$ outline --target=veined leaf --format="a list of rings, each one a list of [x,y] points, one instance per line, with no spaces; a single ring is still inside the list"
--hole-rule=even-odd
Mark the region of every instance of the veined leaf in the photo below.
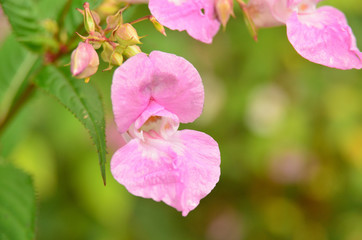
[[[16,42],[14,36],[9,36],[0,49],[0,114],[0,123],[3,121],[14,101],[17,94],[24,83],[28,80],[27,77],[29,73],[36,63],[38,56],[32,53]]]
[[[8,17],[8,19],[18,40],[23,43],[32,50],[37,51],[41,50],[43,45],[38,42],[31,41],[32,37],[39,39],[38,36],[42,34],[42,29],[40,25],[39,19],[37,19],[37,10],[36,5],[33,0],[0,0],[0,2],[5,13]],[[27,41],[23,41],[24,38]]]
[[[103,0],[68,0],[71,1],[70,7],[65,19],[64,25],[68,33],[68,34],[72,35],[76,32],[78,27],[82,24],[83,20],[83,15],[76,10],[76,8],[84,9],[83,8],[83,4],[88,1],[90,5],[90,9],[94,10],[102,1]]]
[[[53,66],[48,66],[41,71],[35,81],[38,86],[54,96],[69,110],[79,119],[88,130],[97,148],[102,177],[105,185],[106,181],[105,171],[106,157],[105,126],[104,115],[102,103],[98,92],[89,84],[85,84],[82,80],[74,79],[71,75],[69,69],[64,69],[60,70]]]
[[[12,166],[7,164],[0,164],[0,239],[23,240],[29,240],[34,239],[35,219],[35,195],[33,187],[32,180],[28,175]]]

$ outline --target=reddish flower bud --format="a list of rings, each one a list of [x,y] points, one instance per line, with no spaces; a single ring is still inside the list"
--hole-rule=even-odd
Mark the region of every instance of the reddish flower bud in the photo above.
[[[81,79],[89,77],[97,72],[99,63],[99,59],[97,53],[94,49],[91,44],[87,43],[80,42],[77,48],[72,52],[71,59],[71,71],[74,77]]]

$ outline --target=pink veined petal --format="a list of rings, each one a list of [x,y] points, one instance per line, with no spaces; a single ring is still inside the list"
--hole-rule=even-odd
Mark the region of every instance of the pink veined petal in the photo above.
[[[114,74],[111,90],[112,105],[116,123],[120,132],[125,132],[147,107],[152,100],[163,106],[167,110],[177,115],[180,121],[185,123],[194,121],[202,112],[204,97],[204,92],[201,78],[195,68],[187,61],[183,58],[175,55],[156,51],[152,51],[149,57],[143,53],[138,54],[128,60],[117,69]]]
[[[173,30],[177,30],[181,31],[186,30],[190,36],[200,41],[207,43],[211,43],[214,36],[219,31],[220,23],[216,17],[216,12],[214,6],[215,0],[149,0],[149,8],[153,16],[163,25]]]
[[[192,122],[199,117],[203,109],[204,97],[204,90],[201,78],[194,66],[183,58],[175,55],[158,51],[154,51],[148,56],[153,64],[154,68],[152,96],[155,100],[167,110],[177,115],[180,121],[184,123]]]
[[[129,192],[137,196],[147,198],[151,198],[156,201],[162,201],[182,212],[182,215],[185,216],[198,205],[200,200],[206,196],[215,186],[219,179],[220,173],[220,155],[217,143],[211,137],[204,133],[190,130],[184,130],[176,133],[173,141],[156,140],[150,144],[145,144],[138,139],[134,139],[125,146],[118,150],[113,156],[111,162],[111,171],[115,179],[120,183],[126,187]]]
[[[350,69],[354,68],[359,69],[362,67],[361,54],[356,45],[356,41],[351,29],[348,24],[344,14],[335,8],[326,6],[317,9],[315,12],[307,14],[298,14],[294,13],[286,22],[288,39],[299,54],[310,61],[330,67],[341,69]]]
[[[116,70],[113,76],[111,91],[111,96],[114,116],[118,129],[121,133],[126,132],[131,124],[135,121],[148,105],[151,97],[151,90],[148,84],[152,81],[153,65],[145,53],[141,53],[129,59],[118,68]]]

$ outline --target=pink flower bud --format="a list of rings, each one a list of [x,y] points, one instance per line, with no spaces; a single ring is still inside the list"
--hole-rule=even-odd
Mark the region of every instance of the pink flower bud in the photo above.
[[[99,59],[97,53],[94,49],[91,44],[87,43],[80,42],[77,48],[72,52],[71,59],[71,71],[74,77],[81,79],[89,77],[97,72],[99,63]]]

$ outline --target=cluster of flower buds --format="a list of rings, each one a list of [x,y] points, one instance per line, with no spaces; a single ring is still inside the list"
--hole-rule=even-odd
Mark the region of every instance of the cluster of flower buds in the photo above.
[[[102,48],[101,59],[109,64],[108,68],[104,69],[103,71],[112,69],[115,66],[120,66],[123,62],[125,58],[129,58],[137,54],[142,52],[138,45],[141,44],[140,38],[133,24],[143,20],[149,20],[159,32],[160,32],[166,36],[164,28],[153,16],[147,16],[134,21],[130,23],[124,23],[122,16],[123,12],[127,9],[127,6],[119,10],[113,15],[107,16],[106,21],[106,27],[103,29],[100,24],[101,20],[97,12],[90,10],[89,3],[85,2],[83,6],[85,10],[77,9],[84,17],[84,26],[89,36],[83,36],[77,33],[83,40],[73,52],[71,58],[71,71],[74,77],[84,79],[87,83],[90,77],[98,71],[99,59],[96,49]]]

